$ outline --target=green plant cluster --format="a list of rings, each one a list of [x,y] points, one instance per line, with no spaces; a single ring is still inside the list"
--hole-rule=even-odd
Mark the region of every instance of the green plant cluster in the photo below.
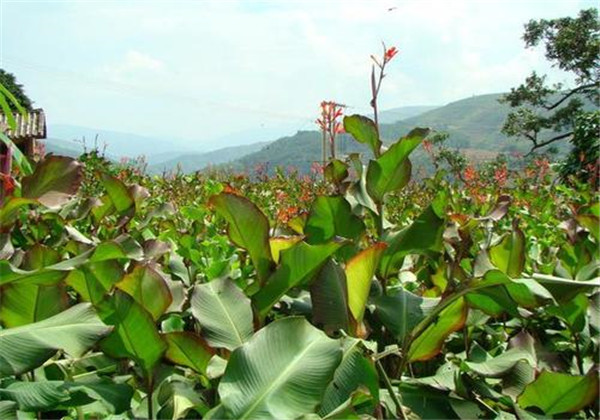
[[[16,177],[14,188],[4,189],[0,212],[0,418],[203,418],[207,419],[488,418],[532,419],[557,417],[596,418],[598,414],[599,278],[600,207],[589,184],[556,185],[545,162],[539,161],[519,173],[506,173],[502,164],[483,170],[470,168],[463,181],[449,182],[442,172],[417,183],[411,181],[411,154],[431,134],[429,129],[417,128],[385,149],[374,121],[354,114],[343,121],[346,132],[370,148],[373,158],[364,166],[357,155],[330,161],[321,180],[290,174],[248,176],[222,173],[150,177],[137,167],[113,165],[94,152],[78,160],[50,155],[36,165],[30,175]]]

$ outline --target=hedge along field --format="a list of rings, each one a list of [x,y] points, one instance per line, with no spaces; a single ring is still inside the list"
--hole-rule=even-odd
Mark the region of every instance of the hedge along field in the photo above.
[[[19,175],[4,178],[0,214],[0,418],[161,418],[250,419],[447,418],[476,419],[596,418],[598,414],[599,278],[600,205],[592,185],[575,182],[568,186],[556,182],[547,161],[538,158],[523,170],[512,172],[502,162],[483,168],[468,166],[459,180],[440,170],[430,177],[411,182],[411,153],[420,146],[436,154],[429,128],[416,128],[384,149],[376,121],[356,114],[342,118],[333,103],[323,103],[324,139],[333,143],[341,128],[371,149],[373,158],[365,163],[356,155],[331,159],[320,176],[278,173],[274,176],[221,173],[151,177],[131,166],[114,165],[92,151],[78,159],[50,155]],[[385,50],[379,83],[386,63],[395,53]],[[373,89],[380,90],[374,72]]]

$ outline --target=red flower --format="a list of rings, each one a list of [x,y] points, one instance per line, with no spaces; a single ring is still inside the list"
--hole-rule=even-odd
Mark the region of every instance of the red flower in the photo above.
[[[3,190],[5,195],[12,195],[16,185],[14,180],[10,175],[1,173],[0,174],[2,185]]]
[[[477,177],[477,172],[473,166],[469,166],[465,169],[464,173],[464,177],[465,181],[469,182],[474,181]]]
[[[385,51],[384,60],[384,62],[389,62],[398,52],[399,51],[395,48],[397,47],[391,47]]]

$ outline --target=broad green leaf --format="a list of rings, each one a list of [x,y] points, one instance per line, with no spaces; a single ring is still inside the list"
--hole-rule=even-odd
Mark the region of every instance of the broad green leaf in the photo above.
[[[211,197],[210,202],[215,208],[219,214],[227,220],[228,224],[228,234],[233,243],[247,250],[254,265],[259,279],[263,282],[267,279],[273,267],[273,260],[271,254],[269,243],[269,222],[265,215],[251,202],[247,199],[230,193],[223,193]]]
[[[38,286],[33,284],[21,283],[5,285],[1,290],[0,299],[0,319],[6,328],[12,328],[44,320],[61,312],[68,307],[68,299],[66,288],[61,284],[46,286]]]
[[[369,194],[375,202],[382,203],[384,197],[387,193],[401,189],[408,183],[411,173],[411,164],[408,158],[410,154],[430,132],[430,129],[419,128],[415,128],[405,137],[395,143],[384,153],[378,158],[369,162],[366,178],[366,186]]]
[[[335,372],[333,380],[327,387],[318,414],[324,417],[335,411],[342,404],[351,397],[354,392],[361,386],[367,388],[372,396],[377,399],[379,395],[379,379],[373,362],[364,355],[364,348],[361,340],[348,337],[343,340],[343,355],[342,360]]]
[[[327,181],[335,184],[339,184],[347,178],[348,174],[348,165],[338,159],[332,159],[326,166],[324,170],[324,174]]]
[[[583,293],[579,293],[576,297],[569,301],[556,306],[551,306],[546,309],[547,312],[560,318],[569,326],[572,331],[576,332],[580,332],[584,329],[586,322],[586,316],[589,304],[587,296]]]
[[[28,198],[16,197],[12,197],[8,199],[0,209],[0,227],[5,228],[11,227],[15,222],[18,216],[21,209],[29,205],[37,203],[37,200]]]
[[[353,316],[357,322],[361,322],[363,317],[373,277],[381,256],[386,247],[385,243],[377,243],[353,257],[347,264],[345,270],[348,292],[348,305]]]
[[[22,183],[22,198],[35,199],[42,204],[48,207],[57,207],[67,202],[77,191],[82,181],[82,165],[74,159],[61,156],[49,156],[36,165],[33,174],[23,178]]]
[[[98,304],[99,314],[105,323],[114,326],[113,332],[101,342],[103,350],[110,356],[120,358],[131,357],[144,369],[146,373],[150,373],[152,369],[162,356],[167,346],[160,336],[150,314],[130,296],[117,288],[112,295],[106,296],[104,300]]]
[[[523,349],[514,348],[488,360],[479,362],[465,361],[465,365],[472,371],[484,377],[497,378],[504,376],[516,366],[520,361],[524,361],[530,364],[531,367],[535,367],[536,363],[534,356],[529,352]]]
[[[165,358],[174,363],[192,368],[197,372],[205,374],[208,364],[215,351],[209,347],[201,337],[191,332],[172,332],[163,336],[167,344],[167,349],[165,353]]]
[[[16,402],[12,401],[0,401],[0,418],[7,420],[17,420],[17,414],[18,406]]]
[[[409,254],[419,254],[431,252],[437,252],[442,249],[443,241],[443,235],[446,222],[442,210],[431,204],[408,228],[386,239],[388,246],[382,257],[380,267],[380,272],[385,279],[395,273],[400,269],[404,257]]]
[[[275,321],[257,332],[250,340],[232,353],[224,375],[218,387],[218,392],[227,418],[238,419],[252,419],[267,418],[294,419],[304,414],[313,413],[322,399],[328,383],[332,380],[334,373],[342,358],[342,350],[339,342],[330,338],[307,322],[304,318],[292,317]]]
[[[107,260],[94,263],[88,263],[70,272],[64,282],[69,285],[80,295],[83,300],[97,304],[103,299],[104,295],[111,291],[114,285],[118,283],[123,277],[124,273],[120,264],[114,260]]]
[[[165,280],[152,266],[146,264],[142,265],[136,265],[130,273],[126,274],[123,278],[116,286],[130,295],[138,303],[151,314],[154,320],[157,320],[167,309],[171,305],[173,298]]]
[[[253,333],[253,316],[250,301],[244,294],[231,280],[224,278],[219,278],[204,284],[199,284],[195,286],[191,301],[192,314],[199,321],[203,336],[212,347],[223,348],[232,350],[243,344]]]
[[[126,383],[116,383],[105,377],[99,377],[95,375],[90,378],[81,379],[76,382],[66,382],[65,384],[70,392],[74,397],[78,394],[84,394],[92,400],[100,402],[106,409],[107,414],[120,414],[130,409],[131,405],[131,401],[134,394],[134,388]],[[72,405],[77,405],[79,398],[74,398]]]
[[[288,237],[274,237],[269,239],[271,253],[273,257],[274,263],[279,263],[280,257],[281,252],[285,250],[290,248],[298,242],[304,238],[301,236],[290,236]]]
[[[349,331],[350,320],[349,315],[347,286],[345,274],[342,268],[330,258],[320,270],[310,288],[311,301],[312,305],[312,320],[314,324],[322,328],[326,333],[331,334],[340,330]]]
[[[350,134],[359,142],[367,145],[371,148],[373,155],[377,157],[380,153],[381,143],[376,125],[371,119],[360,115],[354,114],[356,115],[345,116],[343,120],[344,128],[345,131]]]
[[[515,278],[521,275],[525,264],[525,237],[522,231],[513,223],[513,231],[505,236],[503,240],[497,245],[490,248],[489,255],[491,262],[500,270],[505,273],[510,277]]]
[[[13,401],[18,404],[19,410],[27,412],[38,411],[49,411],[60,404],[68,401],[71,397],[67,387],[63,381],[46,381],[44,382],[14,382],[3,388],[0,386],[0,400],[9,401]]]
[[[320,196],[315,199],[312,205],[304,230],[307,237],[307,242],[311,244],[318,244],[327,242],[337,236],[354,240],[358,239],[365,231],[365,227],[362,220],[352,213],[350,204],[341,196]]]
[[[122,181],[105,173],[103,173],[101,177],[102,183],[105,188],[112,203],[115,208],[119,213],[123,213],[133,208],[135,204],[134,198],[129,190]]]
[[[600,288],[600,277],[596,277],[588,280],[582,281],[573,280],[550,275],[534,273],[532,278],[550,292],[555,299],[559,302],[566,302],[574,298],[578,294],[582,292],[588,292]]]
[[[280,262],[279,266],[275,272],[266,283],[252,298],[253,303],[257,310],[260,316],[264,318],[272,307],[286,292],[292,288],[309,282],[330,256],[334,254],[344,243],[342,242],[331,242],[319,245],[310,245],[304,242],[299,242],[281,253]]]
[[[459,418],[453,406],[453,402],[461,402],[465,401],[452,396],[447,392],[434,389],[430,387],[420,386],[407,383],[402,383],[399,388],[403,405],[409,408],[415,418],[428,419],[450,419]],[[472,419],[479,418],[477,410],[474,410],[475,416],[473,418],[470,409],[470,413],[468,419]]]
[[[408,356],[409,362],[421,361],[425,361],[430,359],[439,353],[446,339],[451,333],[459,330],[464,324],[466,320],[468,312],[468,308],[463,298],[459,298],[443,309],[431,325],[428,326],[420,335],[416,336],[409,347]]]
[[[440,298],[432,298],[422,297],[405,290],[401,286],[388,291],[387,295],[378,296],[375,300],[376,314],[385,326],[394,336],[402,344],[405,338],[409,335],[413,328],[417,326],[424,318],[430,314],[440,301]]]
[[[39,366],[55,354],[57,350],[62,349],[69,355],[73,357],[79,357],[101,338],[109,332],[111,328],[102,323],[91,306],[86,303],[81,303],[57,315],[39,322],[20,327],[0,330],[0,377],[24,373]]]
[[[598,396],[599,381],[597,371],[593,370],[587,375],[583,376],[574,376],[562,373],[548,371],[544,370],[537,378],[534,382],[528,385],[523,393],[518,399],[518,403],[522,408],[537,407],[549,416],[562,413],[570,413],[578,411],[597,400]]]

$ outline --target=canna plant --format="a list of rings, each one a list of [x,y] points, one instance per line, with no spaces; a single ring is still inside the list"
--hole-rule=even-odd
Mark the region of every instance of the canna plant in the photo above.
[[[420,185],[411,182],[411,155],[432,133],[420,127],[391,143],[381,138],[376,120],[353,114],[344,118],[344,130],[371,149],[372,158],[365,163],[356,155],[330,160],[324,172],[328,183],[317,185],[296,216],[277,220],[279,196],[287,207],[305,184],[293,177],[264,178],[258,186],[246,177],[221,175],[152,178],[89,156],[81,163],[66,157],[47,156],[7,194],[0,208],[0,407],[1,418],[55,417],[70,418],[283,418],[513,418],[566,417],[593,418],[597,416],[600,261],[598,255],[600,209],[589,190],[557,189],[555,200],[519,185],[510,196],[506,188],[486,190],[486,200],[477,204],[439,174]],[[385,66],[397,51],[385,49],[379,82],[374,84],[374,110]],[[526,199],[532,203],[528,209],[515,202]]]

